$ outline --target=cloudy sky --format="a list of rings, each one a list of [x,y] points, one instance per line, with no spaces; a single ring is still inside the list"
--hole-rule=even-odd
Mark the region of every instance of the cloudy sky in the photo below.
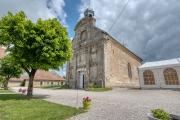
[[[128,48],[138,55],[146,61],[150,61],[166,59],[180,57],[180,0],[91,0],[90,7],[94,9],[97,22],[97,26],[106,31],[118,40]],[[86,8],[89,7],[88,0],[0,0],[0,17],[6,15],[7,11],[16,12],[22,10],[25,12],[28,17],[34,21],[40,17],[44,19],[57,17],[68,29],[70,38],[74,36],[74,27],[78,20],[83,17],[83,13]]]

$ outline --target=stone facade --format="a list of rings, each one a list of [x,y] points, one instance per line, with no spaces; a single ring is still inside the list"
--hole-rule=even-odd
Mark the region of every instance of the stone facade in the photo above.
[[[141,63],[141,59],[118,42],[107,33],[100,29],[95,26],[95,22],[94,13],[92,10],[87,9],[85,12],[85,17],[80,20],[77,24],[75,28],[75,36],[72,42],[73,44],[73,57],[67,66],[67,80],[70,87],[75,88],[86,88],[91,83],[104,87],[117,86],[139,86],[138,69],[137,70],[138,67]]]
[[[141,60],[135,55],[126,48],[109,36],[108,35],[108,39],[105,44],[105,53],[104,51],[105,59],[104,57],[105,63],[105,74],[106,86],[123,86],[128,87],[126,86],[133,87],[139,87],[139,83],[138,68],[141,64],[140,62]]]

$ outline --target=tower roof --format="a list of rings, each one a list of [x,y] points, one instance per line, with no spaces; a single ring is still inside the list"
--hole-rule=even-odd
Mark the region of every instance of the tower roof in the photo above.
[[[84,17],[94,17],[94,13],[93,9],[89,8],[87,8],[84,13]]]

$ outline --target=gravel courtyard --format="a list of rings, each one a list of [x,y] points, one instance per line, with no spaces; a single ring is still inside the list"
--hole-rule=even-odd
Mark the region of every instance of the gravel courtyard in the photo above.
[[[81,90],[56,90],[42,89],[36,88],[35,87],[34,92],[35,95],[39,95],[44,99],[52,102],[59,103],[76,107],[80,107],[82,103],[81,103],[83,96],[88,96],[93,99],[92,100],[92,108],[87,112],[74,117],[69,120],[147,120],[146,114],[152,109],[155,108],[162,108],[166,110],[167,111],[180,115],[180,91],[170,90],[143,90],[119,88],[113,89],[112,91],[104,92],[89,92]],[[18,89],[16,88],[12,88],[16,90]]]

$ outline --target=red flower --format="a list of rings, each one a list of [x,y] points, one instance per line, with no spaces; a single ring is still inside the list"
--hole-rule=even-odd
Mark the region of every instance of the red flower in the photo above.
[[[18,92],[22,92],[22,88],[20,88]]]
[[[26,89],[23,89],[22,92],[23,94],[26,93]]]
[[[91,100],[88,96],[83,98],[83,102],[90,102]]]

